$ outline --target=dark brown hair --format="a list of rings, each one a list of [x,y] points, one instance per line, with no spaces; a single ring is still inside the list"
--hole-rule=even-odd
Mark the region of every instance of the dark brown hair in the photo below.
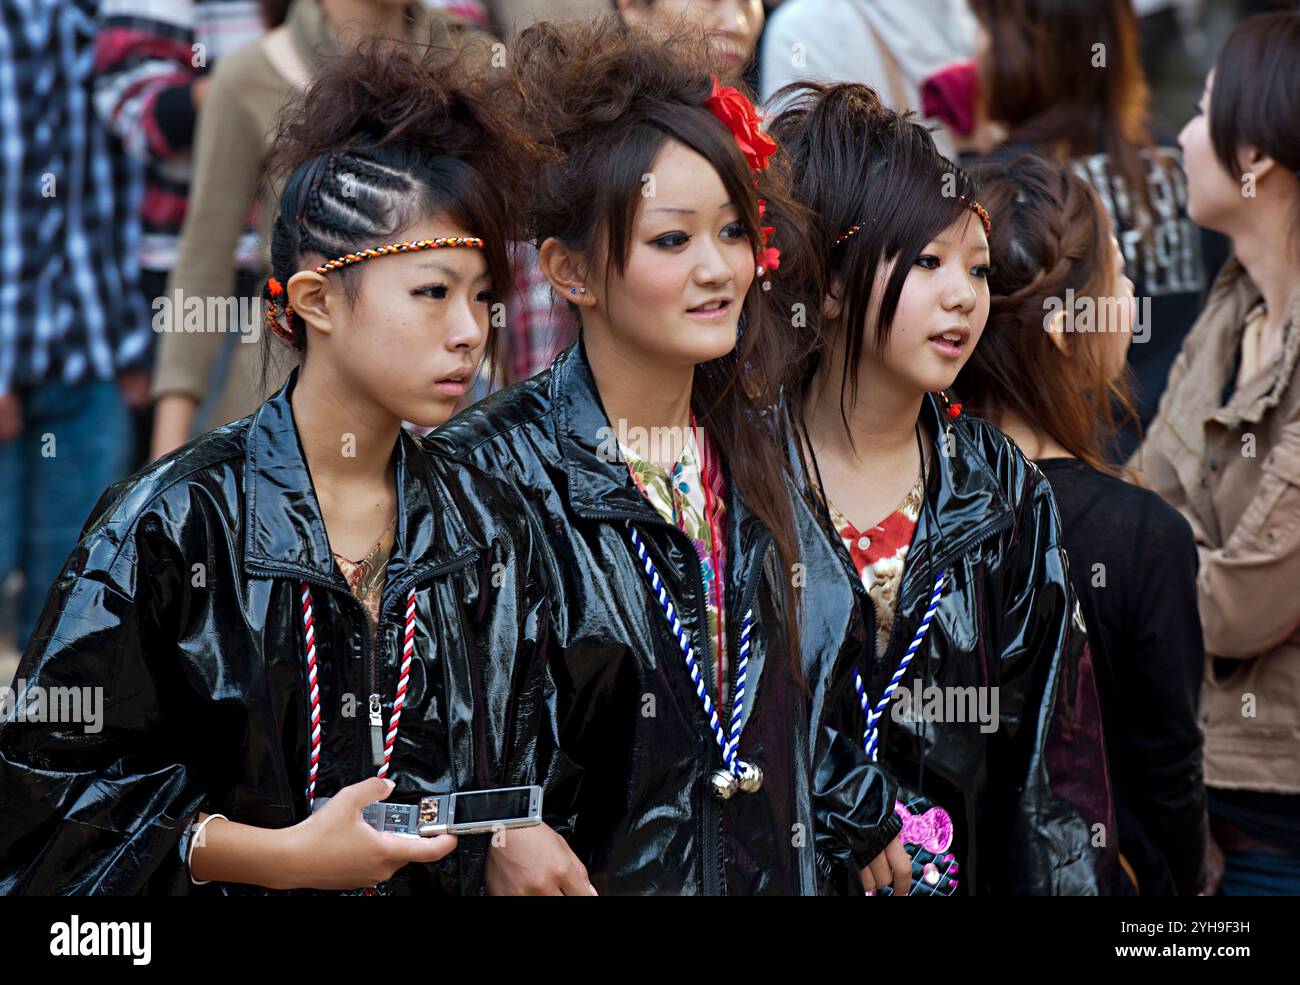
[[[1231,32],[1216,61],[1210,110],[1209,131],[1217,157],[1229,173],[1237,178],[1242,172],[1238,151],[1242,144],[1252,145],[1300,177],[1300,13],[1279,12],[1254,16],[1243,21]]]
[[[1130,0],[970,0],[970,7],[991,39],[989,64],[979,66],[989,117],[1010,127],[1009,139],[1039,145],[1050,154],[1062,149],[1064,158],[1087,156],[1103,148],[1116,163],[1130,190],[1150,211],[1147,170],[1141,151],[1154,151],[1147,120],[1149,93],[1141,63],[1138,25]],[[1104,46],[1105,68],[1093,66],[1096,45]]]
[[[736,206],[751,244],[762,244],[758,199],[765,198],[774,215],[788,202],[779,166],[753,174],[733,135],[704,104],[712,91],[707,42],[699,33],[686,31],[665,39],[627,31],[612,16],[589,24],[556,25],[543,23],[525,30],[512,47],[512,83],[523,116],[555,153],[521,200],[531,234],[539,243],[553,237],[574,251],[608,256],[606,276],[625,271],[637,212],[644,201],[642,179],[668,141],[679,141],[710,162]],[[724,453],[733,486],[773,535],[790,590],[797,602],[800,591],[788,581],[798,559],[784,440],[769,409],[777,403],[781,367],[795,355],[795,342],[756,279],[744,301],[741,337],[731,354],[696,367],[691,405],[697,420]],[[801,236],[792,214],[772,240],[783,252],[781,274],[794,259]],[[791,670],[799,671],[798,604],[788,622]]]
[[[796,183],[800,203],[811,212],[808,235],[809,253],[814,259],[793,268],[777,284],[778,301],[785,310],[802,310],[807,324],[798,358],[791,363],[793,393],[807,390],[822,362],[842,336],[845,354],[841,393],[841,414],[848,431],[847,407],[857,398],[858,370],[867,342],[863,328],[873,296],[876,269],[891,261],[897,261],[882,294],[872,346],[877,353],[886,345],[906,278],[923,247],[959,219],[980,222],[966,203],[978,197],[971,179],[940,154],[927,127],[885,106],[873,90],[861,84],[801,82],[784,87],[773,99],[785,107],[770,127]],[[832,320],[822,317],[822,298],[832,292],[840,303],[840,314]],[[860,229],[837,246],[835,241],[854,225]],[[790,402],[796,416],[801,401]]]
[[[1115,476],[1122,473],[1109,464],[1107,451],[1120,426],[1116,407],[1135,419],[1125,377],[1110,381],[1095,332],[1067,331],[1062,334],[1070,358],[1065,358],[1045,328],[1048,309],[1063,304],[1069,290],[1078,298],[1102,299],[1114,291],[1110,219],[1092,187],[1063,165],[1026,155],[1004,165],[986,165],[973,169],[984,203],[995,217],[991,236],[990,315],[984,332],[954,387],[972,412],[997,424],[1008,410],[1040,429],[1081,461]]]
[[[514,203],[525,172],[541,160],[541,150],[476,78],[478,50],[453,53],[423,45],[373,38],[355,51],[330,60],[301,98],[281,115],[271,151],[270,172],[287,176],[274,223],[271,246],[271,276],[286,282],[312,253],[330,258],[383,243],[422,218],[439,213],[486,242],[485,257],[494,290],[504,296],[513,285],[507,247],[517,234]],[[354,300],[365,263],[334,272],[348,297]],[[296,313],[289,319],[296,350],[306,347],[306,326]],[[491,328],[486,353],[491,359],[498,341]]]

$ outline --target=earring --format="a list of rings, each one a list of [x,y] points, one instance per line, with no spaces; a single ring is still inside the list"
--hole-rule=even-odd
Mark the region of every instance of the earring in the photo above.
[[[588,294],[588,289],[584,287],[575,287],[570,289],[570,294]]]

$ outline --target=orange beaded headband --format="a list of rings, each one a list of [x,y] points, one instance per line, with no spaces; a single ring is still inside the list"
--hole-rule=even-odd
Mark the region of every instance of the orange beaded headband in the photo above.
[[[991,235],[991,217],[989,213],[979,202],[972,200],[967,200],[965,196],[959,196],[959,200],[975,213],[980,219],[987,235]],[[838,246],[857,234],[861,228],[857,223],[849,227],[842,233],[838,235],[833,246]]]
[[[439,248],[460,248],[485,249],[485,241],[478,237],[440,237],[436,239],[400,242],[362,250],[327,261],[315,268],[315,273],[326,274],[375,257]],[[281,321],[281,316],[287,319],[294,313],[291,305],[279,301],[285,294],[285,287],[277,278],[271,277],[266,284],[266,323],[275,335],[287,343],[292,344],[292,330]]]

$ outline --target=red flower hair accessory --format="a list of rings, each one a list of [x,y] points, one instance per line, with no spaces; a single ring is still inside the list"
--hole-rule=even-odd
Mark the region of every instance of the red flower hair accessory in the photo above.
[[[761,127],[761,118],[753,105],[746,96],[734,87],[722,86],[715,74],[711,93],[703,105],[717,117],[732,134],[752,171],[758,172],[766,169],[770,159],[777,149],[777,144]],[[763,244],[756,252],[756,274],[761,278],[769,271],[778,268],[780,261],[780,250],[768,244],[775,227],[762,226]],[[760,218],[766,213],[766,202],[759,198],[758,205]],[[764,288],[770,287],[765,281]]]
[[[744,94],[734,87],[721,86],[717,76],[712,76],[713,89],[704,104],[732,133],[753,171],[761,171],[767,168],[769,159],[777,151],[777,144],[761,127],[761,119],[753,105]]]

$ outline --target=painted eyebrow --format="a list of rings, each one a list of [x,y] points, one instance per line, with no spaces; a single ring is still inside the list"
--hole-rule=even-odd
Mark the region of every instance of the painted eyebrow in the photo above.
[[[693,209],[662,206],[655,206],[648,210],[651,212],[666,212],[682,214],[696,214],[697,210]],[[729,200],[718,207],[717,211],[721,211],[733,205],[733,203]]]
[[[954,241],[945,237],[938,237],[931,241],[934,244],[951,247],[957,244]],[[991,248],[986,244],[976,244],[970,248],[978,251],[989,252]]]
[[[453,269],[436,260],[430,259],[419,265],[421,270],[435,269],[441,272],[451,279],[456,280],[460,280],[460,274]]]

